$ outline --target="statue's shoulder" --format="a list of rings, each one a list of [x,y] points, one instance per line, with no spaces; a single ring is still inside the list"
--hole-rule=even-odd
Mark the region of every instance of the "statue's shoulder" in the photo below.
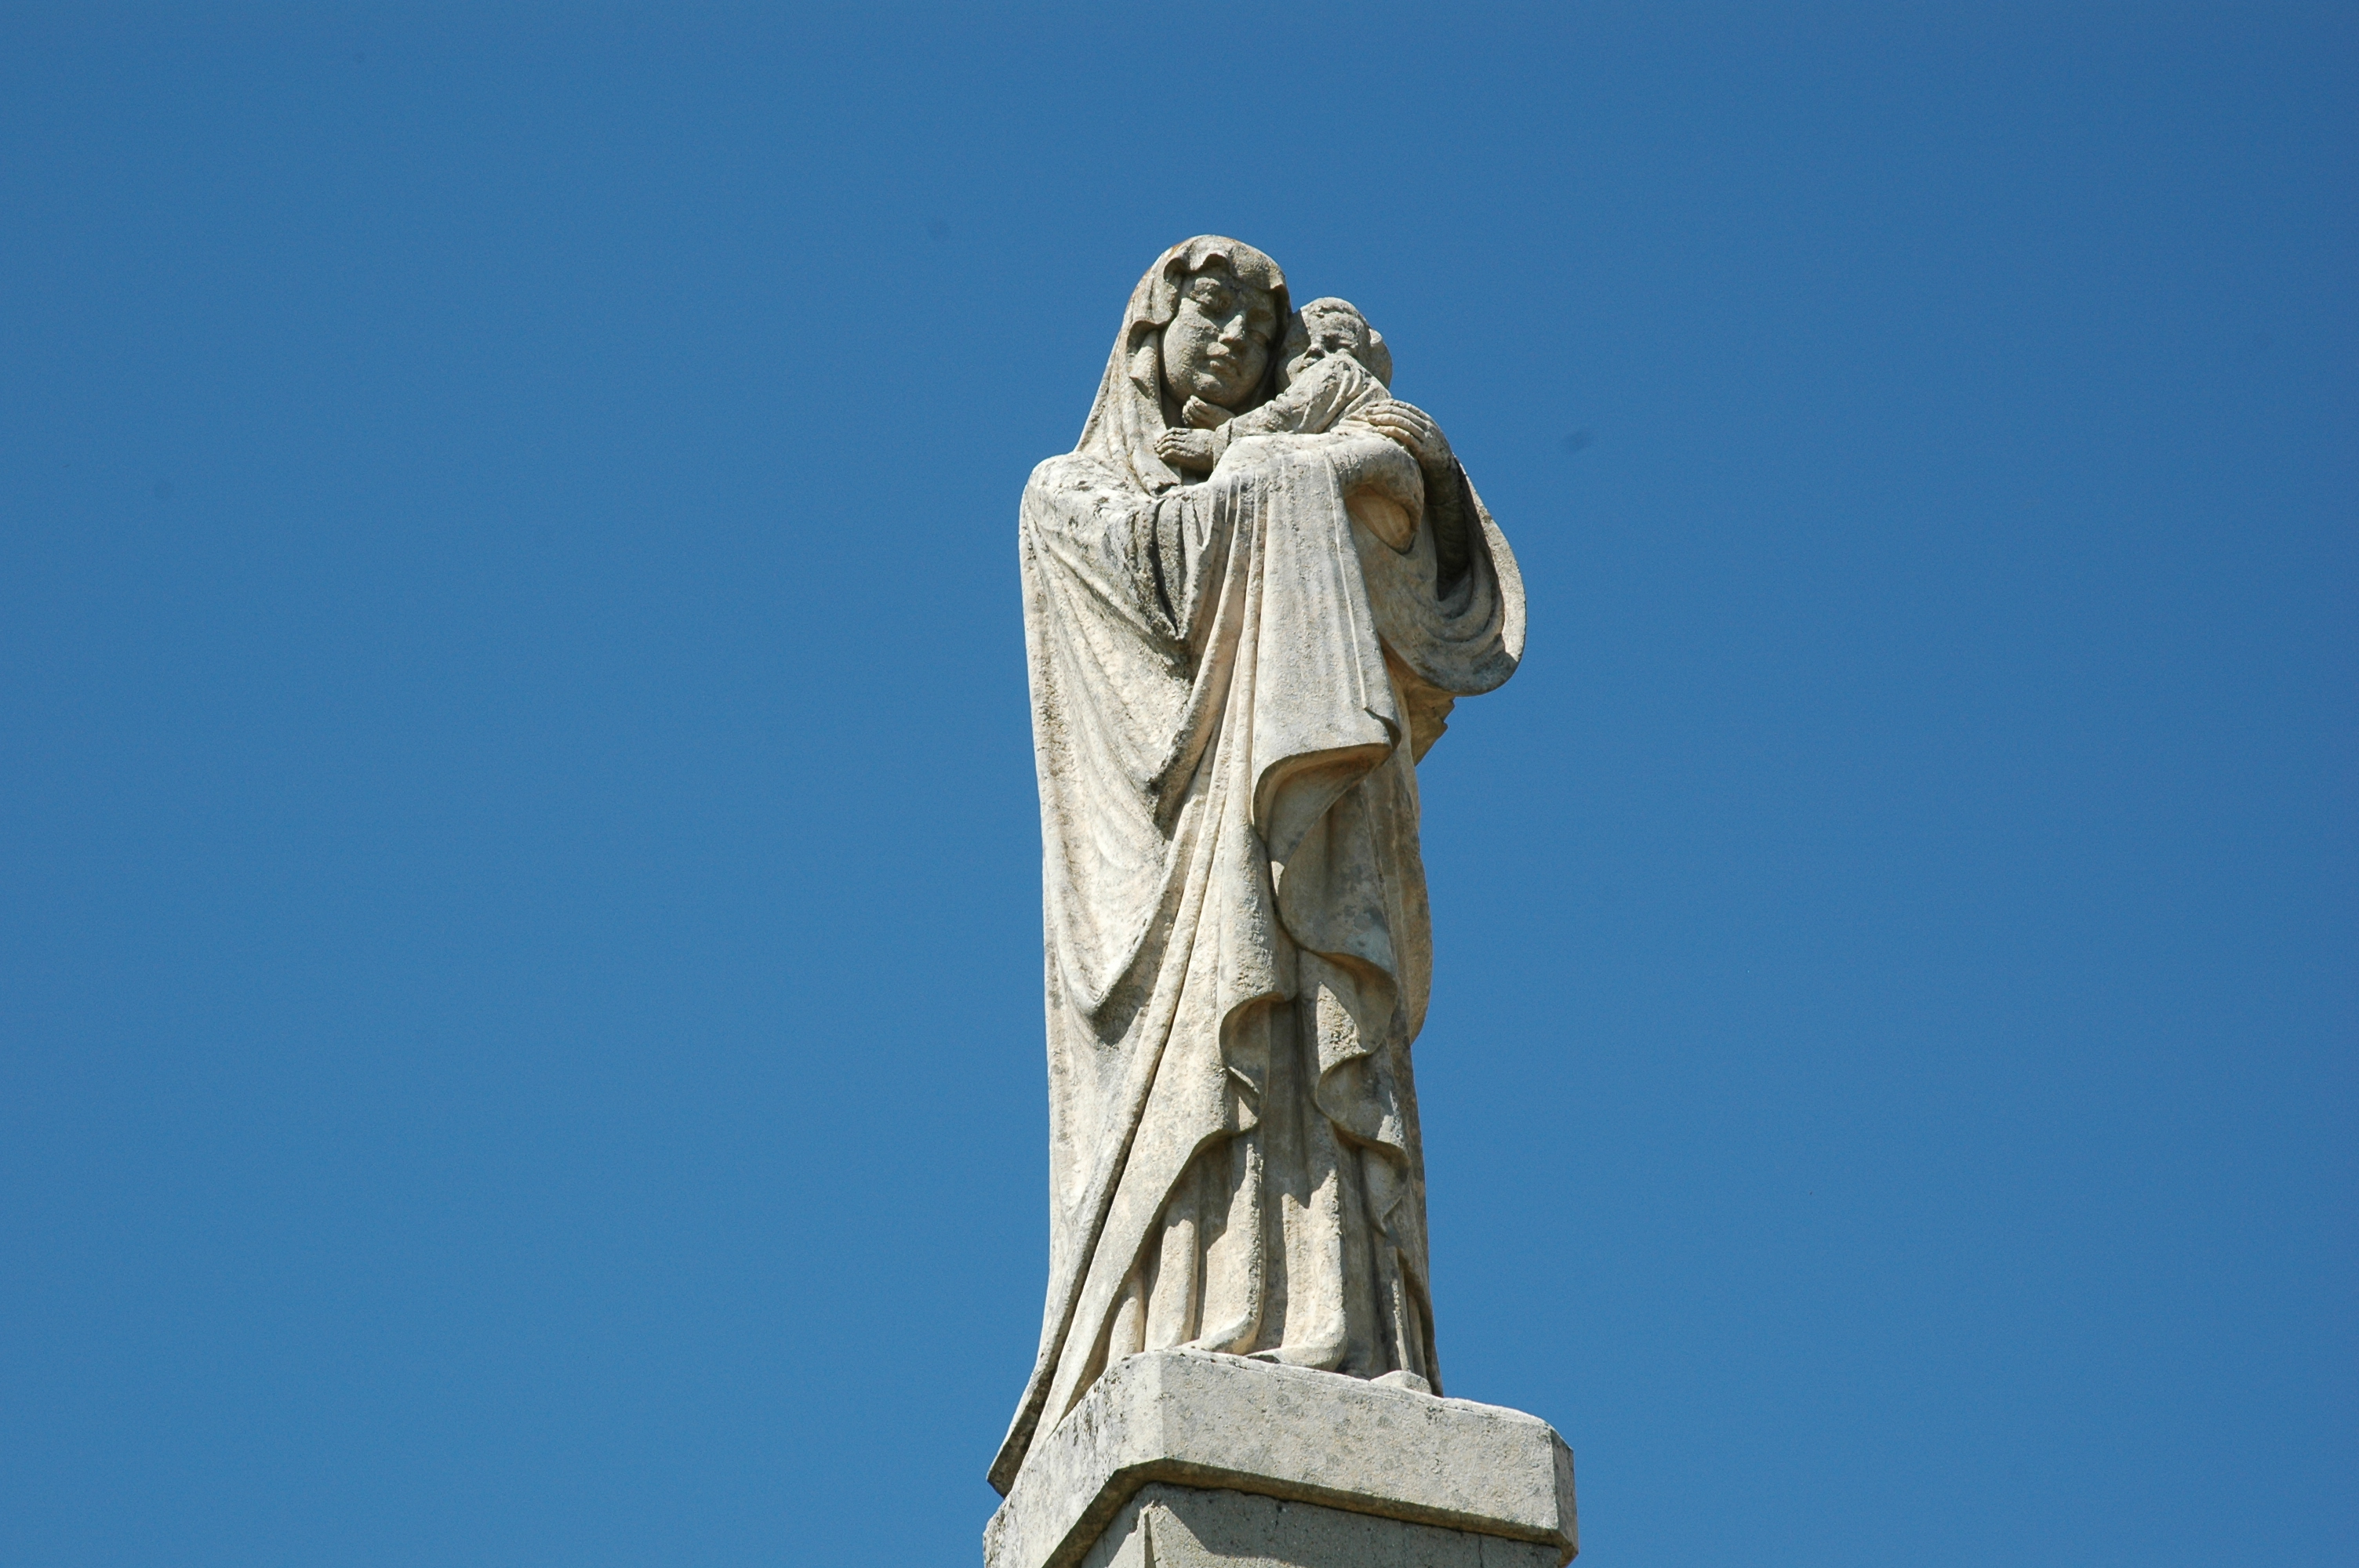
[[[1036,465],[1027,481],[1027,492],[1092,491],[1107,488],[1129,488],[1127,478],[1096,454],[1077,450],[1052,455]]]
[[[1125,516],[1152,502],[1125,471],[1090,453],[1074,451],[1049,457],[1035,467],[1027,483],[1023,500],[1023,514],[1044,521],[1086,517]]]

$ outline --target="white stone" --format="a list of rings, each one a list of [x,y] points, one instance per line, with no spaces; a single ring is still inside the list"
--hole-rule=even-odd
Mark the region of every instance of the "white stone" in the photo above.
[[[1416,769],[1458,701],[1494,690],[1514,674],[1525,643],[1524,597],[1514,557],[1434,418],[1391,394],[1391,348],[1362,314],[1340,298],[1313,299],[1298,312],[1277,263],[1247,244],[1206,234],[1165,252],[1134,288],[1078,446],[1036,468],[1019,507],[1018,540],[1042,827],[1050,1151],[1049,1279],[1037,1359],[989,1477],[1006,1494],[1108,1368],[1172,1347],[1233,1353],[1418,1390],[1446,1391],[1433,1324],[1422,1151],[1411,1053],[1430,994],[1432,960]]]
[[[1561,1568],[1566,1553],[1556,1546],[1418,1524],[1234,1491],[1201,1489],[1154,1483],[1131,1498],[1080,1568]]]
[[[1165,1568],[1189,1563],[1281,1563],[1306,1568],[1373,1568],[1396,1562],[1419,1568],[1558,1568],[1578,1550],[1571,1454],[1548,1423],[1521,1412],[1321,1372],[1196,1351],[1149,1352],[1118,1362],[1055,1430],[1036,1444],[1015,1487],[984,1531],[986,1568],[1110,1568],[1136,1560]]]

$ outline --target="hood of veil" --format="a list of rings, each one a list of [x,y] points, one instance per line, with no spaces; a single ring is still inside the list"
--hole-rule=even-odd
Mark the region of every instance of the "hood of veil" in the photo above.
[[[1096,458],[1132,479],[1149,494],[1180,485],[1181,478],[1155,453],[1155,440],[1167,428],[1180,423],[1179,409],[1166,395],[1159,362],[1159,335],[1174,316],[1181,287],[1189,276],[1216,260],[1225,261],[1240,281],[1271,291],[1280,323],[1291,313],[1284,274],[1271,258],[1254,247],[1221,235],[1199,235],[1166,250],[1135,287],[1076,452]],[[1270,368],[1244,407],[1266,400],[1280,358],[1273,343]]]

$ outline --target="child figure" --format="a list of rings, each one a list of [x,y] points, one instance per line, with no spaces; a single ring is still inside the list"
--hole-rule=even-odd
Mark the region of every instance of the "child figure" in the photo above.
[[[1158,454],[1177,469],[1209,473],[1235,438],[1253,435],[1325,432],[1389,399],[1391,356],[1382,339],[1355,308],[1341,298],[1322,297],[1304,305],[1289,323],[1283,343],[1278,395],[1256,409],[1237,416],[1191,396],[1181,412],[1190,427],[1168,428],[1157,440]]]

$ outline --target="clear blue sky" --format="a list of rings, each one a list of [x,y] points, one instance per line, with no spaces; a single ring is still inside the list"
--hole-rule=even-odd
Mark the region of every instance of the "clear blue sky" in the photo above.
[[[1299,292],[1355,299],[1395,345],[1398,392],[1440,419],[1519,551],[1533,610],[1524,672],[1461,716],[1424,768],[1440,971],[1421,1064],[1441,1352],[1451,1391],[1545,1414],[1578,1451],[1585,1565],[2345,1564],[2359,1559],[2358,766],[2359,22],[2349,6],[1440,7],[1186,7],[803,14],[719,6],[5,8],[0,41],[0,1560],[12,1567],[971,1563],[993,1498],[982,1479],[1033,1352],[1047,1238],[1036,822],[1012,530],[1027,469],[1073,443],[1132,282],[1164,244],[1210,229],[1268,249]]]

